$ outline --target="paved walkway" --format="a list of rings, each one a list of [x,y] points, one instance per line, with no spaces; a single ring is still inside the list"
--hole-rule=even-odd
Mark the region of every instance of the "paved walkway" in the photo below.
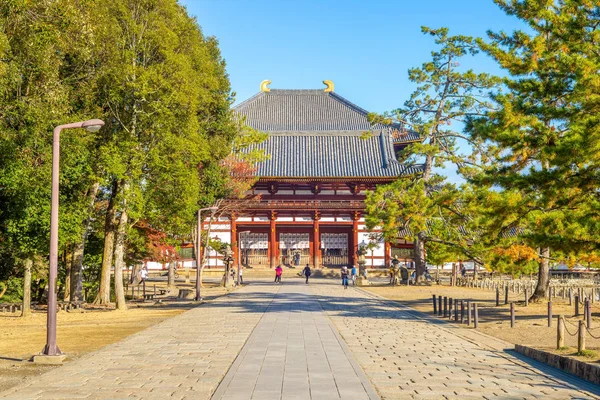
[[[548,367],[533,367],[508,353],[483,347],[456,334],[460,329],[452,331],[418,318],[410,311],[400,309],[353,289],[345,290],[336,281],[315,280],[308,286],[295,278],[280,285],[259,282],[158,324],[115,344],[56,369],[25,385],[0,394],[0,398],[27,399],[103,398],[184,399],[325,399],[377,399],[369,380],[383,399],[430,398],[489,398],[518,399],[543,398],[597,398],[585,389],[595,390],[573,378],[567,378]]]
[[[502,350],[492,350],[458,336],[453,331],[443,328],[444,324],[436,324],[420,319],[409,309],[399,309],[385,302],[354,289],[344,290],[340,286],[324,285],[313,285],[313,292],[331,318],[356,358],[377,389],[382,399],[407,399],[412,398],[435,399],[463,399],[478,398],[526,399],[541,398],[548,399],[599,398],[585,389],[590,389],[600,393],[599,388],[546,366],[533,367],[513,355]],[[478,338],[474,331],[470,336]]]
[[[376,393],[328,318],[323,312],[319,303],[311,293],[308,286],[295,280],[295,284],[284,284],[258,325],[233,366],[215,394],[212,400],[225,400],[316,399],[331,400],[336,399],[359,400],[379,399]]]
[[[0,398],[21,399],[60,399],[75,398],[98,399],[123,399],[132,398],[155,399],[209,399],[232,364],[254,328],[265,312],[279,288],[273,285],[252,285],[174,317],[54,370],[27,384],[0,394]]]

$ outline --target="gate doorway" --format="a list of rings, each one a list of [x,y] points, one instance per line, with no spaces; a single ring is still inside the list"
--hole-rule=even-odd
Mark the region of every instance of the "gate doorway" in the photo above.
[[[328,267],[336,267],[349,265],[349,251],[348,253],[349,245],[349,237],[348,233],[322,233],[321,236],[322,262],[323,266]]]

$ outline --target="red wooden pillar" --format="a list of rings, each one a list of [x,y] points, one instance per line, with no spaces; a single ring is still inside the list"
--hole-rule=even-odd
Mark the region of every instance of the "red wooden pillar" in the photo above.
[[[238,246],[239,248],[237,233],[237,216],[234,212],[231,215],[231,226],[230,224],[231,232],[231,245],[233,253],[233,261],[231,265],[235,267],[238,263]]]
[[[321,264],[320,249],[320,227],[319,225],[320,215],[319,211],[314,211],[314,218],[313,222],[314,230],[313,260],[313,264],[314,268],[318,268]]]
[[[385,242],[385,255],[384,262],[386,267],[390,265],[391,261],[391,246],[389,242]]]
[[[354,265],[358,265],[357,255],[358,245],[359,244],[358,239],[358,225],[360,217],[360,212],[356,211],[353,216],[353,221],[352,234],[353,232],[352,241],[351,264]]]
[[[271,211],[270,222],[270,228],[269,239],[270,243],[269,245],[270,267],[275,268],[277,264],[277,250],[276,243],[277,245],[276,234],[276,224],[277,214],[275,211]]]

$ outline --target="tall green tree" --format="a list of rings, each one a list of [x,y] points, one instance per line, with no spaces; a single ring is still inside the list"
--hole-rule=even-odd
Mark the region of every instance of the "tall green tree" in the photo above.
[[[97,301],[102,304],[110,301],[110,269],[114,262],[117,307],[124,308],[120,271],[124,266],[128,231],[136,221],[147,220],[156,229],[175,235],[190,232],[196,210],[201,200],[205,166],[226,156],[237,133],[230,111],[231,92],[216,40],[204,37],[196,21],[174,0],[119,0],[111,2],[96,2],[97,25],[94,51],[101,67],[91,87],[107,121],[99,161],[105,171],[109,196],[105,227],[105,247],[101,281]]]
[[[494,95],[495,108],[482,119],[475,120],[470,128],[476,137],[491,144],[489,148],[499,162],[486,166],[484,173],[472,180],[478,184],[493,185],[501,189],[504,198],[492,212],[500,233],[519,228],[519,236],[529,247],[538,249],[538,284],[531,300],[539,300],[548,296],[549,282],[549,265],[553,250],[573,254],[595,247],[594,227],[598,228],[597,209],[597,151],[599,141],[597,107],[597,72],[600,67],[597,52],[599,17],[598,5],[594,2],[569,0],[551,1],[494,0],[502,10],[524,22],[528,29],[511,32],[488,32],[489,42],[479,41],[480,47],[495,60],[509,75],[502,81],[507,91]]]
[[[72,39],[81,35],[81,17],[71,1],[62,0],[49,3],[40,1],[22,2],[4,2],[0,6],[0,196],[3,207],[0,216],[1,239],[25,274],[25,286],[30,280],[31,266],[35,257],[44,259],[48,252],[52,130],[57,125],[79,119],[80,115],[74,110],[70,101],[71,86],[65,82],[68,66],[84,41]],[[61,142],[60,243],[61,249],[80,235],[84,213],[80,211],[82,187],[86,187],[91,159],[88,149],[91,138],[86,132],[75,133],[64,133]],[[26,303],[29,288],[24,287]]]
[[[409,79],[417,85],[416,90],[405,103],[404,107],[382,116],[370,116],[373,122],[392,122],[407,123],[420,134],[423,142],[410,145],[399,155],[402,160],[415,164],[423,162],[422,174],[407,178],[403,177],[389,185],[379,187],[367,197],[367,227],[383,226],[384,235],[392,241],[400,234],[407,234],[414,242],[417,283],[422,279],[425,271],[425,245],[429,241],[454,243],[465,249],[461,243],[468,239],[457,235],[458,227],[440,219],[440,209],[450,210],[445,202],[449,196],[455,199],[459,193],[454,186],[445,184],[445,178],[435,173],[434,168],[454,164],[462,175],[469,176],[487,160],[482,150],[482,141],[462,133],[462,124],[470,119],[483,114],[489,107],[488,95],[490,90],[498,81],[491,75],[462,69],[459,63],[465,56],[478,54],[479,50],[474,38],[466,36],[450,36],[447,28],[433,29],[422,27],[422,33],[433,36],[438,49],[432,52],[432,59],[421,66],[409,70]],[[473,154],[462,155],[457,145],[460,141],[466,142],[475,149]],[[451,213],[446,216],[453,219]]]

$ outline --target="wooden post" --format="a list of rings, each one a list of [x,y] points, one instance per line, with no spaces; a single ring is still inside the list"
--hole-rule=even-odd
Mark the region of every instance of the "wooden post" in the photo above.
[[[153,287],[154,295],[155,297],[156,295],[156,284],[154,284],[154,289]]]
[[[467,302],[467,325],[470,326],[471,324],[471,303],[469,299]]]
[[[496,306],[499,306],[500,304],[500,296],[499,287],[496,287]]]
[[[433,294],[433,311],[434,315],[437,315],[437,305],[436,296],[437,295]]]
[[[589,300],[587,298],[586,300],[586,308],[585,313],[586,311],[586,316],[587,328],[590,329],[591,329],[591,319],[592,321],[591,314],[591,305]]]
[[[458,299],[453,300],[455,301],[454,306],[455,318],[455,322],[458,322]]]
[[[515,313],[514,304],[512,301],[510,304],[510,324],[511,328],[514,328],[515,322]]]
[[[439,296],[438,299],[438,316],[442,316],[442,296]]]
[[[443,316],[444,318],[447,317],[448,305],[448,298],[445,296],[444,295],[443,302]]]
[[[505,288],[504,305],[508,304],[509,290],[508,284]]]
[[[586,331],[585,325],[583,320],[579,320],[578,335],[578,353],[580,353],[586,349],[585,342],[585,329]]]
[[[565,333],[564,335],[565,325],[564,320],[562,315],[558,315],[557,332],[557,349],[560,349],[564,347]]]
[[[448,315],[449,319],[452,319],[453,301],[453,299],[451,298],[449,298],[449,313]]]
[[[579,296],[577,295],[574,296],[575,308],[575,316],[579,316],[580,315],[579,308]]]
[[[477,329],[478,327],[478,308],[477,303],[474,303],[473,307],[474,313],[474,328]]]
[[[572,289],[570,286],[569,291],[569,305],[572,305]]]
[[[547,306],[548,308],[548,327],[551,327],[552,325],[552,301],[549,301]]]
[[[461,316],[460,323],[463,324],[464,324],[465,320],[464,316],[465,312],[464,314],[465,309],[464,304],[464,300],[461,300]]]

